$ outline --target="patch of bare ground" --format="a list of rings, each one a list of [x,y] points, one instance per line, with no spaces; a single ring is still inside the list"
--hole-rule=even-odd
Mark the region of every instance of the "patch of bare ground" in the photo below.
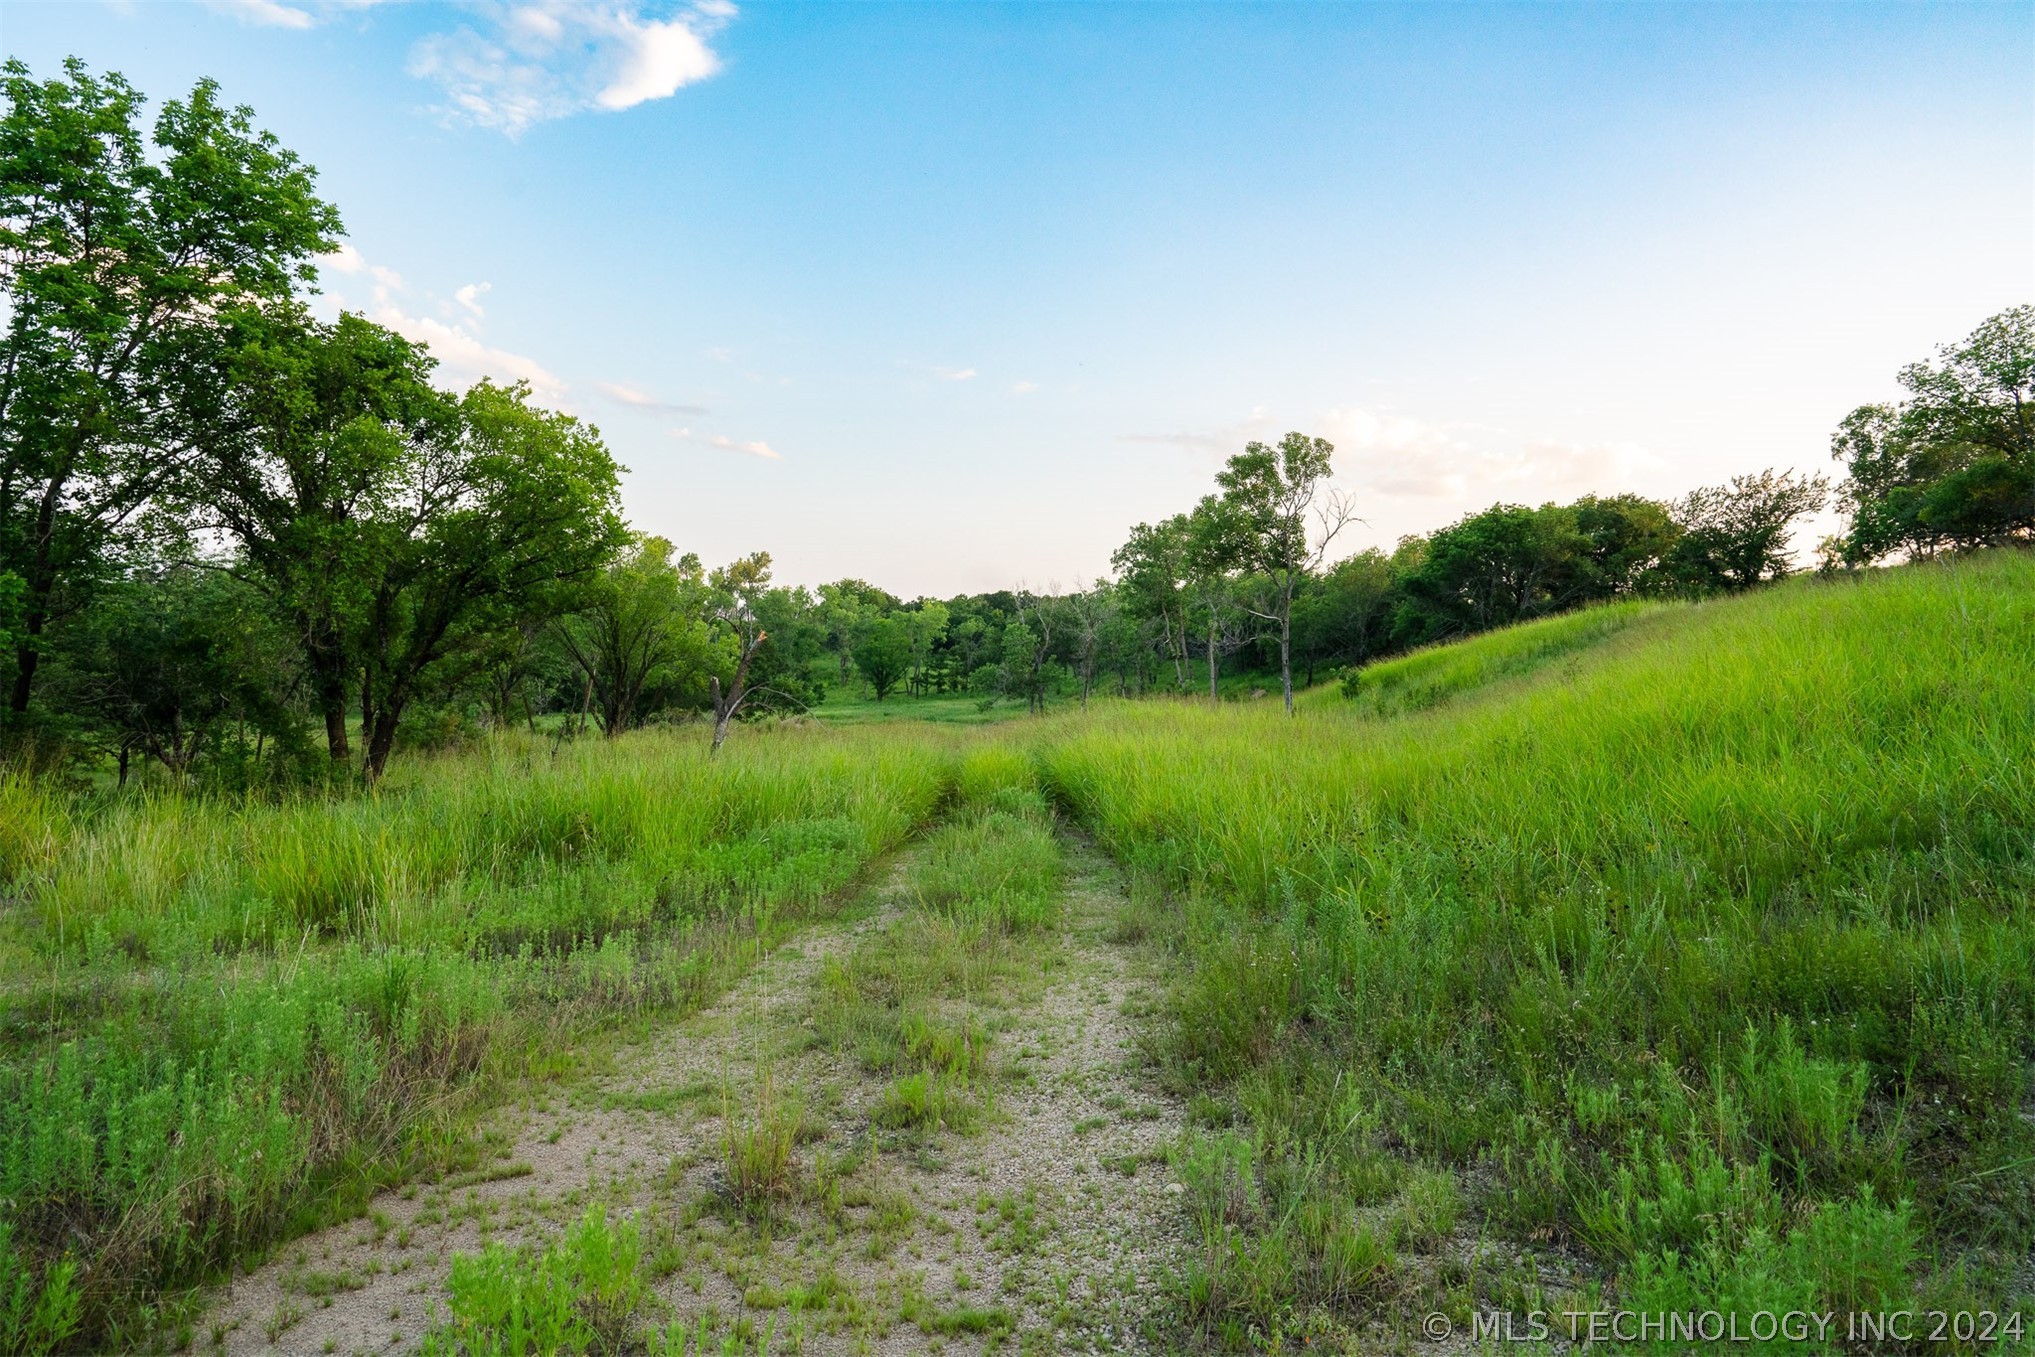
[[[641,1326],[653,1350],[733,1352],[873,1353],[1139,1351],[1161,1348],[1166,1280],[1187,1242],[1184,1216],[1161,1152],[1179,1132],[1181,1110],[1144,1066],[1137,1041],[1158,990],[1147,954],[1111,939],[1123,895],[1113,868],[1088,846],[1070,842],[1060,921],[1051,933],[1014,942],[1002,978],[954,1004],[990,1035],[988,1064],[953,1117],[898,1118],[896,1081],[815,1028],[818,991],[861,951],[890,945],[908,910],[903,862],[844,920],[813,926],[763,960],[716,1005],[489,1119],[484,1168],[379,1197],[365,1218],[301,1239],[222,1292],[197,1341],[200,1352],[378,1353],[416,1351],[432,1321],[444,1317],[450,1260],[496,1239],[512,1245],[548,1241],[597,1202],[637,1224],[654,1297]],[[761,1143],[745,1169],[729,1138],[768,1140],[778,1130],[788,1148],[780,1161]]]

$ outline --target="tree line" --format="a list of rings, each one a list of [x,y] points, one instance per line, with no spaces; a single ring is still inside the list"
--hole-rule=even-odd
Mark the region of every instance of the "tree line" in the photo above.
[[[1627,494],[1532,507],[1501,504],[1391,549],[1331,555],[1356,509],[1330,482],[1331,445],[1300,433],[1238,452],[1193,509],[1133,529],[1095,585],[906,601],[859,579],[807,588],[774,584],[767,552],[711,567],[623,521],[616,463],[594,428],[510,384],[443,390],[424,348],[357,314],[321,321],[307,305],[317,257],[337,247],[342,223],[308,167],[204,81],[144,125],[142,95],[74,60],[46,81],[15,60],[0,68],[0,290],[7,311],[0,355],[0,733],[15,758],[106,760],[124,781],[136,757],[180,778],[380,777],[395,749],[519,723],[561,737],[673,719],[709,720],[716,750],[739,717],[806,710],[835,688],[869,696],[967,694],[983,705],[1218,688],[1224,670],[1278,675],[1283,699],[1325,670],[1610,598],[1740,591],[1789,572],[1792,525],[1828,500],[1825,478],[1765,471],[1665,502]],[[1855,410],[1835,436],[1848,529],[1824,545],[1826,569],[1848,568],[2035,535],[2035,458],[2030,455],[2035,309],[2015,308],[1901,377],[1907,399]]]

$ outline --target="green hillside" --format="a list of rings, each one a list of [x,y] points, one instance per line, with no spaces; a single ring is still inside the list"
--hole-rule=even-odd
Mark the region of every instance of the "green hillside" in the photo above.
[[[1207,1126],[1189,1160],[1203,1246],[1186,1291],[1204,1323],[1223,1333],[1339,1322],[1380,1309],[1531,1304],[1550,1284],[1523,1258],[1537,1253],[1580,1292],[1610,1287],[1632,1308],[1867,1309],[1910,1301],[1991,1309],[2027,1291],[2035,1228],[2035,1123],[2028,1068],[2035,1037],[2035,556],[2002,551],[1659,611],[1584,612],[1363,670],[1352,702],[1319,694],[1290,722],[1275,710],[1129,706],[1054,730],[1044,756],[1052,779],[1082,819],[1153,887],[1144,921],[1182,954],[1170,1060]],[[1513,1264],[1410,1269],[1394,1260],[1462,1229],[1504,1241]]]

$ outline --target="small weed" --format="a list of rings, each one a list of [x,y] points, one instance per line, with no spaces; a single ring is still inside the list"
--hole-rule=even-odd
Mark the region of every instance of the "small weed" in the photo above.
[[[264,1334],[271,1345],[278,1342],[281,1336],[303,1320],[306,1312],[294,1302],[285,1301],[278,1305],[264,1325]]]
[[[747,1106],[738,1110],[727,1091],[723,1096],[723,1163],[729,1194],[747,1207],[786,1199],[793,1192],[795,1173],[794,1147],[801,1137],[804,1114],[802,1104],[778,1092],[773,1072],[764,1071]]]

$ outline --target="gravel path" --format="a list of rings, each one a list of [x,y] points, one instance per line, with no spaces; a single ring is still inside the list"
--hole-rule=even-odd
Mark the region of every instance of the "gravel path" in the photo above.
[[[691,1334],[705,1316],[717,1350],[829,1353],[975,1352],[1014,1343],[1020,1351],[1139,1351],[1153,1348],[1164,1299],[1161,1279],[1185,1239],[1184,1218],[1161,1151],[1180,1131],[1180,1107],[1157,1089],[1136,1048],[1157,988],[1149,957],[1110,939],[1122,888],[1106,859],[1071,840],[1060,939],[1039,945],[1043,981],[992,1015],[998,1075],[992,1114],[976,1134],[888,1135],[871,1125],[886,1080],[814,1039],[811,1002],[827,959],[847,957],[900,915],[899,872],[869,889],[858,918],[810,927],[766,958],[716,1004],[525,1105],[500,1110],[486,1124],[487,1166],[436,1185],[382,1195],[366,1218],[301,1239],[220,1295],[197,1348],[236,1353],[382,1353],[415,1351],[431,1318],[442,1315],[450,1259],[494,1239],[513,1244],[546,1240],[596,1202],[639,1222],[652,1258],[659,1320]],[[722,1155],[724,1110],[741,1110],[761,1078],[806,1108],[793,1199],[758,1218],[730,1203]]]

